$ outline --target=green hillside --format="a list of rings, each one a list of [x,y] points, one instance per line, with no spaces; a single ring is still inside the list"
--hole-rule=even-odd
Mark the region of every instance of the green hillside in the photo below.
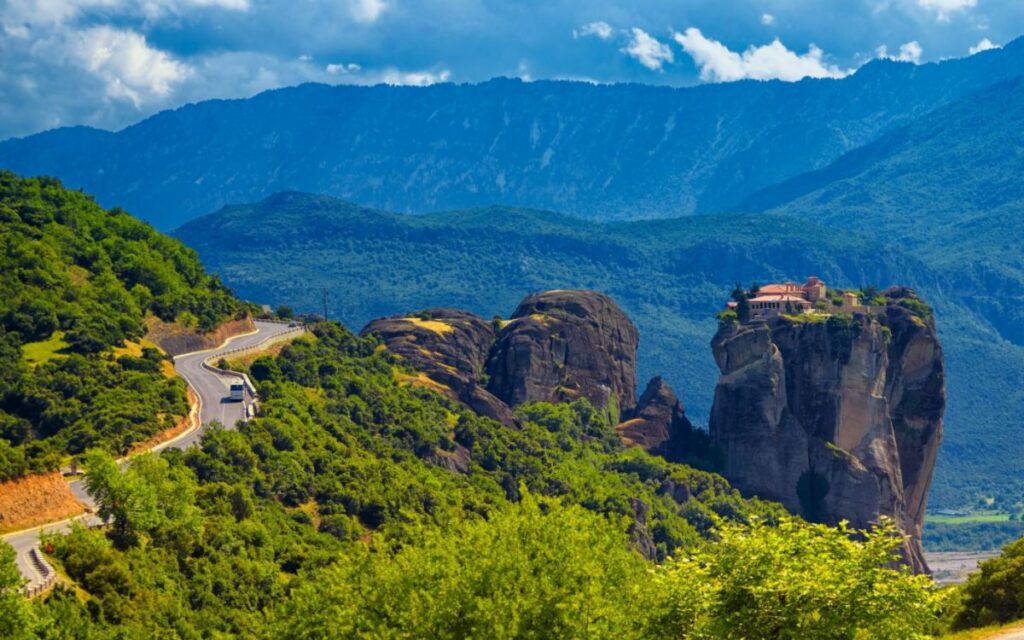
[[[897,538],[883,532],[855,542],[845,531],[788,520],[778,506],[740,498],[721,478],[623,447],[609,424],[584,401],[560,405],[537,404],[521,406],[522,430],[481,418],[429,391],[401,385],[393,356],[334,324],[321,323],[306,337],[248,367],[263,400],[262,416],[234,431],[214,430],[197,449],[138,458],[123,474],[103,453],[88,454],[89,483],[114,521],[109,532],[83,529],[50,540],[55,560],[75,584],[29,606],[5,596],[3,544],[0,555],[0,636],[20,638],[59,629],[60,637],[443,638],[489,637],[628,638],[693,637],[728,638],[741,628],[749,638],[768,638],[765,628],[797,633],[812,618],[831,635],[902,639],[933,628],[942,600],[924,576],[913,577],[886,566]],[[661,562],[646,561],[637,550],[645,549]]]
[[[940,333],[948,356],[949,403],[946,433],[932,495],[933,506],[972,507],[981,497],[995,497],[1009,508],[1018,500],[1018,480],[999,471],[1024,452],[1014,433],[1014,416],[1024,415],[1024,396],[1014,376],[1024,375],[1021,362],[991,325],[985,309],[974,308],[973,301],[947,289],[938,271],[896,246],[865,236],[783,215],[741,214],[601,225],[551,213],[500,208],[408,216],[365,209],[328,197],[285,193],[253,205],[228,208],[182,227],[178,237],[198,250],[208,266],[244,295],[313,311],[322,309],[321,289],[327,289],[330,314],[355,327],[375,318],[431,306],[463,307],[486,316],[508,314],[525,293],[554,288],[593,288],[610,294],[640,328],[640,380],[663,374],[680,394],[692,419],[705,423],[718,373],[707,346],[715,330],[714,317],[735,284],[818,275],[834,286],[907,284],[918,288],[935,304]],[[1011,376],[994,378],[987,373],[994,364]]]
[[[871,244],[855,236],[835,234],[823,227],[756,215],[726,219],[699,217],[675,220],[601,225],[547,212],[499,208],[407,216],[365,209],[328,197],[285,192],[252,206],[231,207],[182,227],[177,236],[198,251],[211,270],[219,274],[245,297],[295,305],[306,312],[322,309],[322,289],[327,289],[330,315],[356,328],[377,317],[433,306],[461,307],[488,316],[508,314],[528,292],[557,288],[586,288],[604,291],[621,305],[641,330],[640,379],[663,374],[677,387],[698,422],[709,412],[716,371],[707,345],[716,328],[714,316],[736,281],[817,274],[840,285],[894,281],[898,274],[909,274],[902,280],[915,285],[930,275],[920,265],[895,252],[878,253]]]
[[[8,172],[0,172],[0,351],[0,480],[56,468],[67,454],[78,454],[93,446],[123,455],[137,442],[167,428],[187,412],[184,383],[164,375],[163,355],[141,343],[147,314],[208,329],[244,309],[231,293],[203,270],[194,252],[121,211],[104,211],[88,195],[64,189],[55,179],[22,179]]]

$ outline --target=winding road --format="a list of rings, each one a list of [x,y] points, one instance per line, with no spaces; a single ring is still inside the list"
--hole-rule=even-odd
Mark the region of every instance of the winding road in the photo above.
[[[186,380],[197,396],[199,405],[199,426],[151,449],[158,452],[167,448],[184,449],[198,443],[212,422],[218,422],[231,429],[244,418],[246,409],[255,399],[247,386],[243,403],[224,401],[229,393],[229,384],[240,381],[239,374],[222,372],[205,364],[209,360],[242,349],[254,347],[285,334],[302,332],[302,327],[291,327],[285,324],[257,321],[255,331],[230,338],[217,348],[175,356],[174,363],[177,373]],[[27,588],[32,589],[46,580],[39,567],[32,559],[32,549],[38,546],[41,533],[68,532],[72,522],[100,524],[96,515],[86,514],[75,518],[47,524],[5,535],[1,538],[15,549],[17,567],[28,582]],[[83,480],[77,479],[69,483],[72,493],[90,510],[95,509],[95,503],[86,491]]]

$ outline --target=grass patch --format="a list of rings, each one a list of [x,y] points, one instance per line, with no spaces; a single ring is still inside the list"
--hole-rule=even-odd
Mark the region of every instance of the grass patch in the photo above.
[[[394,374],[397,381],[402,385],[426,388],[449,398],[456,398],[456,395],[452,389],[432,379],[424,373],[420,372],[414,375],[405,373],[399,370],[395,369]]]
[[[1010,520],[1010,515],[1005,513],[981,513],[977,514],[970,514],[963,516],[935,515],[927,515],[927,519],[933,523],[946,524],[960,524],[985,523],[1006,522]]]
[[[817,312],[807,312],[809,313],[791,314],[780,314],[783,319],[795,324],[813,324],[824,323],[833,314]]]
[[[426,320],[415,317],[406,317],[404,320],[420,328],[426,329],[438,334],[442,335],[453,332],[454,328],[450,325],[444,322],[435,320]]]
[[[62,357],[65,355],[60,352],[70,345],[64,340],[65,334],[63,331],[55,331],[47,340],[29,343],[25,343],[22,348],[22,359],[33,367],[37,366],[57,357]]]

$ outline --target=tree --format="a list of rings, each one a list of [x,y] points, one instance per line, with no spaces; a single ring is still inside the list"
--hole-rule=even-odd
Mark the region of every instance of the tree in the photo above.
[[[35,617],[28,602],[21,593],[21,588],[24,581],[15,563],[15,550],[4,541],[0,541],[0,637],[13,640],[34,637],[33,630],[36,625]]]
[[[788,517],[774,526],[758,519],[747,525],[725,525],[718,530],[719,541],[703,545],[689,555],[677,558],[655,573],[650,592],[652,614],[645,637],[674,637],[825,640],[837,638],[869,638],[885,640],[923,639],[925,631],[934,625],[945,603],[945,595],[934,588],[927,576],[912,576],[906,568],[892,569],[893,555],[901,540],[891,522],[861,535],[864,540],[856,540],[845,526],[810,525]]]
[[[997,623],[1004,623],[1024,617],[1024,537],[1006,546],[1001,555],[982,563],[979,571],[971,575],[964,589],[964,596],[961,608],[955,616],[954,627],[961,629],[985,626]]]
[[[449,532],[425,530],[421,541],[392,555],[384,551],[361,552],[309,577],[283,605],[273,635],[285,638],[364,637],[465,638],[635,638],[641,610],[622,600],[633,595],[648,576],[645,561],[632,549],[621,525],[589,511],[548,501],[542,504],[527,494],[522,503],[495,514],[490,520],[466,523]]]
[[[750,312],[749,299],[756,295],[756,283],[752,285],[751,293],[749,293],[737,282],[731,294],[732,299],[737,303],[736,310],[737,317],[740,322],[747,322],[750,317]]]
[[[99,517],[112,523],[111,538],[120,549],[138,545],[140,534],[170,539],[169,533],[179,536],[178,543],[185,544],[195,535],[199,525],[198,512],[195,506],[195,478],[185,467],[171,467],[166,460],[154,454],[144,454],[133,459],[123,473],[110,455],[100,450],[91,450],[84,455],[87,470],[85,480],[87,489],[97,503]]]
[[[294,310],[289,306],[285,305],[281,305],[277,307],[276,314],[280,319],[291,319],[294,315]]]

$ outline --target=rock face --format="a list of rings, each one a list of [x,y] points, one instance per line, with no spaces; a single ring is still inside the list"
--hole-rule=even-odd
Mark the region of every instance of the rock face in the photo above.
[[[562,402],[584,397],[597,407],[610,410],[617,418],[623,409],[636,405],[636,353],[639,341],[638,332],[626,314],[606,295],[591,291],[556,290],[527,296],[513,313],[511,321],[502,329],[488,360],[489,390],[512,406],[535,401]]]
[[[608,297],[597,292],[560,290],[531,295],[520,304],[509,321],[495,328],[496,324],[471,313],[453,309],[428,309],[411,315],[373,320],[360,333],[379,334],[388,350],[425,375],[440,390],[479,413],[510,425],[515,425],[512,407],[534,401],[562,402],[584,397],[597,407],[610,411],[617,421],[621,411],[635,406],[637,330],[624,312]]]
[[[363,328],[361,335],[374,333],[379,335],[387,348],[414,369],[420,371],[449,391],[452,398],[461,401],[478,413],[511,426],[516,422],[508,405],[487,391],[481,381],[488,355],[496,337],[492,323],[471,313],[459,310],[438,308],[425,310],[409,316],[383,318],[372,321]]]
[[[623,421],[615,428],[624,444],[639,446],[652,453],[659,454],[671,460],[680,459],[685,453],[693,432],[692,425],[686,416],[683,406],[669,385],[659,377],[655,377],[649,382],[636,407],[623,415]]]
[[[943,356],[929,309],[908,289],[891,289],[885,292],[886,305],[861,308],[847,316],[833,315],[828,321],[806,322],[778,318],[766,324],[724,325],[711,343],[720,372],[710,423],[710,434],[723,459],[723,475],[743,493],[777,501],[809,520],[834,524],[844,519],[861,529],[888,515],[908,537],[902,554],[917,572],[927,571],[920,540],[926,497],[941,436],[945,396]]]

